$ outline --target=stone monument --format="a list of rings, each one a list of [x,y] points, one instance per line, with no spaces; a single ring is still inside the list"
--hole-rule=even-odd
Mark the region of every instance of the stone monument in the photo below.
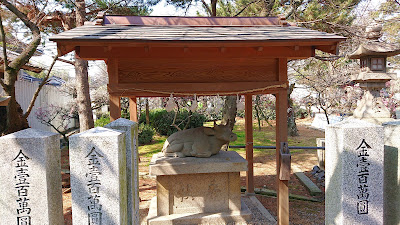
[[[0,138],[0,200],[0,224],[16,224],[20,225],[25,224],[64,225],[62,198],[60,140],[60,136],[54,133],[30,128],[1,137]]]
[[[359,46],[357,50],[349,56],[352,59],[360,59],[361,68],[360,73],[353,78],[354,81],[360,83],[360,87],[365,91],[362,99],[354,112],[352,119],[356,119],[369,122],[378,126],[376,129],[365,123],[355,122],[351,120],[354,124],[358,124],[358,128],[350,127],[350,122],[342,123],[342,128],[331,126],[326,133],[326,180],[327,184],[326,189],[326,224],[332,224],[338,221],[338,223],[351,224],[355,219],[364,218],[356,223],[365,224],[400,224],[400,191],[400,160],[398,151],[400,147],[399,137],[400,133],[400,122],[390,118],[390,112],[383,103],[380,95],[380,91],[390,79],[394,78],[394,74],[388,73],[386,66],[387,57],[400,54],[400,48],[394,45],[380,42],[378,41],[382,27],[376,24],[372,24],[371,26],[367,27],[366,34],[369,40]],[[378,193],[383,192],[382,198],[383,202],[381,206],[379,201],[368,199],[368,204],[364,204],[364,209],[368,209],[368,213],[364,213],[364,216],[356,215],[348,220],[342,220],[343,208],[335,207],[349,196],[344,192],[348,190],[348,186],[352,184],[351,180],[347,181],[339,176],[345,176],[343,168],[347,168],[349,165],[342,163],[347,161],[352,158],[346,152],[350,151],[343,147],[357,139],[359,141],[361,136],[367,145],[364,148],[372,159],[372,155],[380,156],[371,162],[368,162],[368,180],[377,183],[372,185],[360,186],[359,190],[365,191],[369,197],[373,197],[370,192]],[[383,209],[383,216],[380,210],[371,210],[371,205],[377,205]],[[384,153],[377,153],[378,147],[382,142],[384,145]],[[383,173],[382,177],[369,177],[374,173]],[[345,195],[337,195],[338,190]],[[357,196],[360,201],[363,197]],[[384,185],[382,191],[380,184]],[[352,130],[353,134],[346,130]],[[343,135],[345,132],[350,136]],[[354,140],[349,140],[351,136]],[[357,167],[359,170],[363,167]]]
[[[138,166],[139,162],[138,149],[138,123],[122,118],[120,118],[106,125],[105,127],[125,132],[126,158],[126,174],[128,198],[128,203],[127,207],[128,215],[128,224],[138,225],[140,224],[139,211],[139,174]]]
[[[70,137],[70,147],[69,151],[70,161],[71,188],[72,200],[72,221],[74,225],[111,224],[127,224],[127,190],[125,134],[122,132],[105,128],[97,127]]]
[[[150,164],[150,175],[156,176],[157,182],[157,196],[151,202],[148,217],[148,225],[181,224],[225,224],[231,222],[244,222],[251,219],[251,213],[243,201],[241,201],[240,182],[240,171],[247,171],[247,161],[241,157],[238,153],[231,151],[220,151],[219,153],[208,158],[190,157],[177,158],[173,157],[166,157],[161,153],[154,155]]]
[[[354,119],[350,119],[327,127],[325,135],[326,139],[326,159],[325,171],[326,181],[325,216],[325,224],[384,224],[383,215],[384,217],[383,209],[384,205],[383,200],[383,184],[384,130],[382,126],[359,120]]]

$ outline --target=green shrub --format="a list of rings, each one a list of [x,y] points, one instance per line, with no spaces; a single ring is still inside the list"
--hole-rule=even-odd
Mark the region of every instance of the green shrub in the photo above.
[[[308,113],[306,109],[298,107],[299,106],[294,106],[295,113],[295,117],[299,119],[303,119],[307,117],[308,115]]]
[[[104,115],[102,116],[94,122],[95,127],[103,127],[109,123],[110,123],[110,116],[108,115]]]
[[[174,111],[168,112],[164,109],[158,109],[154,110],[150,110],[149,114],[150,124],[159,134],[168,136],[178,131],[175,127],[171,125],[174,119],[175,113]],[[205,116],[196,112],[195,113],[191,113],[184,109],[179,112],[176,119],[175,124],[179,126],[179,128],[183,130],[188,122],[189,119],[190,121],[186,128],[193,128],[202,126],[205,120]],[[145,112],[142,112],[139,119],[139,123],[145,123],[146,119]]]
[[[155,132],[154,128],[149,125],[143,123],[139,125],[139,132],[138,136],[139,144],[150,144],[153,139],[153,135],[154,137]]]

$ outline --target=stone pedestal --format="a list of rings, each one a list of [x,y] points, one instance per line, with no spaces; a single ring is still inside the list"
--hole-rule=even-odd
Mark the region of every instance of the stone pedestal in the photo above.
[[[240,171],[247,171],[247,161],[241,157],[238,153],[231,151],[221,151],[217,154],[208,158],[197,158],[193,157],[177,158],[164,157],[160,154],[154,155],[150,164],[150,175],[155,175],[157,178],[157,197],[152,201],[149,212],[148,219],[148,224],[152,225],[157,224],[186,224],[242,222],[251,219],[251,213],[245,204],[241,201],[240,182]]]
[[[325,168],[326,175],[325,224],[384,224],[384,203],[383,199],[384,171],[384,129],[382,126],[363,121],[352,119],[333,125],[327,127],[325,135],[326,139],[326,163]]]

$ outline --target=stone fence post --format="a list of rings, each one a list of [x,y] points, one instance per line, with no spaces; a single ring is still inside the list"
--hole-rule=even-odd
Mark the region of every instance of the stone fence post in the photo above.
[[[138,123],[122,118],[120,118],[106,125],[105,127],[125,132],[126,142],[126,173],[128,201],[127,207],[128,219],[128,224],[136,225],[140,225],[139,214],[139,176],[138,165],[139,161],[138,150]]]
[[[127,197],[126,172],[125,133],[118,131],[99,127],[71,136],[70,139],[70,166],[71,182],[72,204],[72,221],[74,225],[110,224],[127,225]]]
[[[317,149],[318,163],[318,167],[319,165],[320,169],[325,170],[325,149]],[[325,138],[316,138],[316,141],[317,147],[325,147]]]
[[[367,122],[353,119],[350,119],[327,127],[325,135],[326,137],[326,166],[325,164],[326,184],[325,213],[325,224],[384,224],[384,204],[383,200],[384,168],[384,127]]]
[[[1,137],[0,139],[0,224],[17,224],[64,225],[62,201],[62,195],[60,143],[59,135],[51,132],[43,131],[30,128]]]

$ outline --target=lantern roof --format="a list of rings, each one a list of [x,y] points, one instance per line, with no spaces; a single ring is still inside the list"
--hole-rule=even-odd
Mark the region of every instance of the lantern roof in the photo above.
[[[358,59],[362,57],[371,56],[384,56],[388,57],[393,56],[400,54],[400,47],[396,45],[392,44],[375,41],[370,41],[368,42],[360,45],[356,51],[349,55],[350,60],[351,59]]]

